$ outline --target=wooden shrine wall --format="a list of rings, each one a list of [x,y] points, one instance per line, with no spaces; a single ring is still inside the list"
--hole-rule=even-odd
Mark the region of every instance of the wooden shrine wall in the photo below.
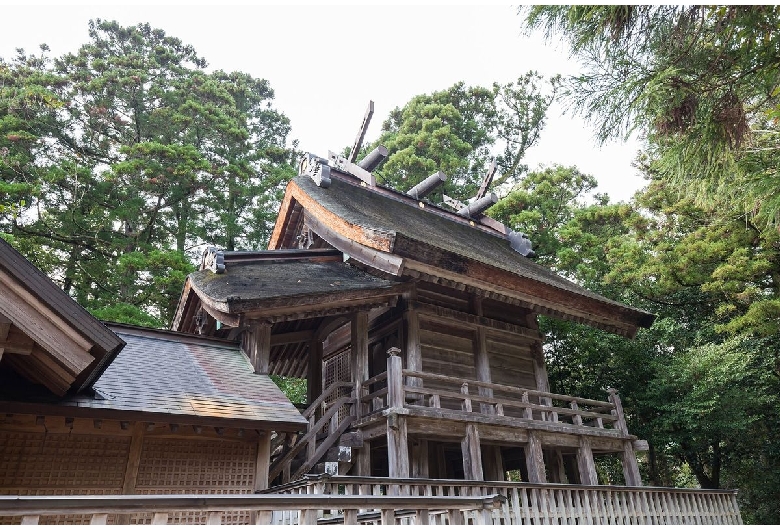
[[[95,428],[93,420],[76,420],[70,424],[72,429],[65,428],[65,419],[47,416],[41,425],[35,425],[35,417],[14,416],[0,420],[0,495],[69,495],[199,493],[208,494],[253,492],[257,465],[257,437],[242,433],[243,440],[237,437],[238,432],[223,432],[221,437],[211,427],[199,427],[203,434],[196,434],[191,426],[180,426],[177,430],[191,434],[172,434],[168,425],[145,427],[139,431],[131,426],[123,431],[117,421],[103,421],[100,429]],[[43,516],[39,524],[89,524],[89,516]],[[168,523],[205,523],[206,515],[200,512],[172,513]],[[225,516],[223,523],[249,523],[249,513],[233,513]],[[124,521],[116,521],[116,516],[110,515],[108,522],[150,522],[153,514],[137,514]],[[131,464],[133,438],[141,432],[141,441],[135,444],[141,448],[136,467]],[[0,524],[19,524],[20,518],[0,517]],[[31,423],[27,427],[18,423]]]

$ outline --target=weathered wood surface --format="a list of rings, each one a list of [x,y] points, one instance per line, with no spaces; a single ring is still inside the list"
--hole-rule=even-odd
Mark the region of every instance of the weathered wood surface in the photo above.
[[[351,495],[356,491],[372,491],[375,496],[390,495],[392,491],[402,491],[408,495],[431,496],[487,495],[498,494],[508,501],[490,510],[489,516],[492,524],[614,524],[633,525],[656,524],[742,524],[734,490],[709,490],[643,487],[520,483],[516,482],[420,479],[395,479],[364,477],[331,477],[323,475],[268,491],[294,493],[305,490],[306,484],[317,483],[323,493]],[[478,513],[463,512],[465,524],[485,524]]]
[[[498,509],[507,500],[499,495],[481,496],[421,496],[417,495],[379,496],[368,494],[344,495],[295,493],[295,495],[279,493],[275,494],[231,495],[106,495],[84,496],[0,496],[0,516],[22,516],[22,524],[37,524],[41,515],[92,514],[92,524],[103,524],[109,514],[153,513],[151,524],[167,524],[170,513],[185,510],[207,512],[207,524],[219,524],[224,513],[241,510],[258,511],[258,520],[305,524],[317,524],[321,511],[329,511],[327,518],[339,519],[341,523],[355,521],[358,511],[380,513],[383,524],[392,524],[412,520],[421,513],[474,511],[484,519],[491,510]],[[295,516],[283,519],[285,513],[293,512]],[[348,510],[355,513],[344,513]]]

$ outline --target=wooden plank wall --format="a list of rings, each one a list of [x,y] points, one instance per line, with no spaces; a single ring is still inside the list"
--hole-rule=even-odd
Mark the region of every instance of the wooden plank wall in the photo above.
[[[438,320],[428,319],[425,314],[420,314],[420,335],[423,371],[474,380],[478,379],[476,371],[475,355],[477,334],[475,327],[453,320],[445,324]],[[532,354],[539,346],[539,342],[524,336],[504,330],[485,328],[491,382],[516,387],[535,389],[537,385]],[[472,297],[467,293],[440,286],[417,285],[417,301],[468,314],[474,314]],[[484,298],[481,302],[483,316],[494,320],[525,327],[528,321],[529,310]],[[441,388],[434,382],[425,382],[426,386]],[[504,393],[497,392],[495,397],[510,397]],[[513,394],[512,399],[518,399],[519,395]]]
[[[536,381],[534,373],[534,365],[532,357],[533,342],[518,335],[511,335],[505,332],[499,333],[488,330],[487,335],[487,345],[491,374],[491,379],[493,383],[531,389],[536,389]],[[510,397],[499,391],[494,391],[495,397]],[[518,398],[517,394],[510,396],[514,399]]]

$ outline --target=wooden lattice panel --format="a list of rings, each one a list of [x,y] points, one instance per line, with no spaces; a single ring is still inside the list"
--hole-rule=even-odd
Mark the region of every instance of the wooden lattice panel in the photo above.
[[[136,494],[242,494],[253,493],[255,481],[256,455],[257,447],[255,443],[229,440],[206,440],[159,438],[149,438],[144,440],[136,487]],[[206,522],[207,516],[204,512],[177,512],[170,514],[169,523],[202,524]],[[245,524],[249,522],[249,513],[245,511],[225,514],[222,519],[223,524]],[[130,524],[151,522],[152,513],[134,515]]]
[[[87,495],[120,494],[127,464],[130,442],[130,436],[63,434],[12,432],[0,432],[0,495]],[[88,523],[90,515],[80,516],[42,516],[39,524],[71,524]],[[18,524],[20,518],[0,518],[0,524]],[[113,523],[113,516],[108,520]]]
[[[324,362],[323,373],[324,371],[324,388],[327,388],[334,383],[339,381],[344,382],[351,382],[351,349],[345,348],[332,356]],[[339,388],[332,393],[324,402],[326,406],[342,397],[348,397],[351,393],[350,389],[346,388]],[[347,405],[340,407],[338,414],[338,421],[339,423],[349,415],[350,407]]]

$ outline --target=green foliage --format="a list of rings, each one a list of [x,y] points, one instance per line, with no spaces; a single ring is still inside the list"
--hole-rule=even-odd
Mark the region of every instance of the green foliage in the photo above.
[[[586,195],[596,187],[596,181],[592,176],[583,174],[576,168],[570,167],[555,166],[538,171],[530,172],[503,198],[486,213],[517,231],[533,235],[532,242],[539,261],[552,266],[555,262],[555,256],[562,246],[559,231],[574,215],[576,210],[583,206]]]
[[[293,404],[306,404],[307,396],[307,381],[303,379],[294,378],[271,375],[270,377],[279,388]]]
[[[380,144],[388,148],[389,156],[376,172],[379,182],[404,192],[441,169],[450,179],[437,191],[462,200],[474,196],[485,173],[488,159],[496,157],[500,172],[495,184],[517,179],[526,169],[521,162],[525,153],[537,140],[544,124],[545,114],[552,100],[558,79],[551,80],[547,90],[543,85],[543,79],[537,73],[529,72],[515,82],[504,85],[494,84],[492,88],[468,87],[462,82],[442,91],[416,96],[403,107],[394,109],[383,125],[380,137],[367,151]]]
[[[109,318],[161,326],[170,321],[184,279],[201,245],[211,243],[229,250],[262,247],[267,240],[284,181],[294,174],[286,144],[290,121],[270,106],[274,95],[267,81],[238,72],[206,72],[206,63],[192,47],[146,24],[123,28],[115,22],[90,21],[89,40],[78,51],[55,59],[20,54],[10,62],[0,62],[0,230],[14,236],[14,244],[62,285],[79,303]]]
[[[780,61],[777,51],[780,44],[780,9],[776,6],[537,6],[525,9],[527,27],[545,29],[549,37],[561,36],[570,43],[572,54],[582,61],[585,73],[567,80],[565,93],[569,104],[594,122],[600,139],[622,136],[634,130],[648,136],[656,165],[700,205],[712,206],[720,197],[729,196],[742,212],[756,218],[760,226],[776,226],[780,221],[780,191],[777,180],[780,103],[780,81],[776,74]]]

